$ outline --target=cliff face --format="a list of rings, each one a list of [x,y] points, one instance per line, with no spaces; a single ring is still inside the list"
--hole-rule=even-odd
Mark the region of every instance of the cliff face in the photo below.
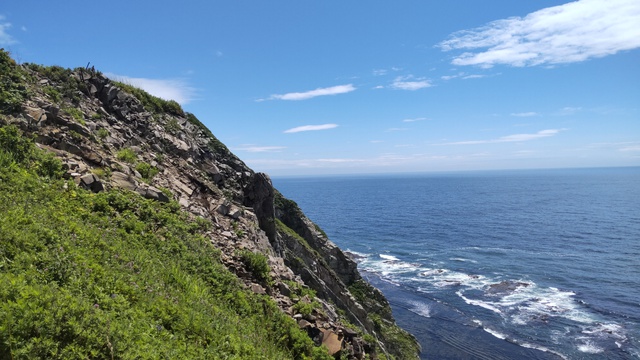
[[[294,202],[285,198],[273,188],[268,175],[254,172],[224,146],[194,115],[184,112],[177,103],[156,98],[138,89],[112,81],[93,69],[83,68],[72,70],[34,65],[16,65],[3,53],[3,66],[16,67],[16,76],[3,76],[0,103],[0,125],[13,124],[34,138],[39,147],[54,153],[63,162],[67,177],[80,186],[97,193],[120,187],[160,202],[177,202],[181,208],[194,216],[208,219],[215,225],[206,234],[211,244],[220,250],[223,264],[232,271],[255,293],[268,295],[275,300],[282,311],[295,319],[317,344],[324,344],[335,356],[408,359],[417,357],[418,346],[414,339],[395,325],[388,303],[382,294],[361,278],[354,260],[333,244],[321,230],[306,217]],[[243,259],[243,250],[267,256],[269,274],[260,273]],[[316,296],[295,296],[297,290],[312,288]]]

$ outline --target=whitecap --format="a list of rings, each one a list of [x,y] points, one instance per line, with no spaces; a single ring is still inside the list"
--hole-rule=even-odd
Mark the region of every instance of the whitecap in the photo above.
[[[613,323],[607,323],[605,324],[598,324],[594,326],[583,329],[582,332],[584,334],[595,336],[603,338],[613,338],[622,341],[628,340],[624,333],[624,329],[621,325]]]
[[[591,342],[589,341],[588,341],[583,344],[577,345],[577,349],[582,352],[592,354],[598,354],[604,352],[604,349],[597,346]]]
[[[467,303],[467,304],[481,307],[490,310],[499,314],[503,313],[502,312],[496,305],[495,303],[472,299],[470,299],[466,297],[462,294],[462,291],[458,291],[455,293]]]
[[[386,260],[391,261],[398,261],[399,259],[397,257],[390,255],[383,254],[379,254],[379,257]]]
[[[414,301],[412,301],[408,303],[410,303],[412,307],[409,310],[419,315],[428,318],[432,317],[431,316],[432,307],[429,303]]]
[[[507,335],[503,334],[499,332],[486,327],[484,327],[483,330],[497,338],[504,340],[507,338]]]
[[[477,263],[477,261],[475,260],[468,259],[464,258],[460,258],[459,257],[455,258],[449,258],[450,261],[465,262]]]

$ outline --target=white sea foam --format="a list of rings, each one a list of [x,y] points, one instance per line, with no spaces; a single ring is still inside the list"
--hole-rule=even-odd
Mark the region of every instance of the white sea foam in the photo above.
[[[432,309],[430,304],[422,302],[414,301],[410,301],[412,302],[408,302],[411,304],[411,308],[409,310],[419,315],[427,318],[431,317],[431,311]]]
[[[382,254],[379,254],[380,258],[384,259],[385,260],[393,261],[397,261],[400,260],[396,257],[391,255]]]
[[[555,351],[553,351],[545,347],[525,342],[520,342],[519,345],[523,347],[528,348],[534,349],[549,353],[554,354],[565,360],[568,360],[568,357]]]
[[[471,275],[461,272],[452,271],[445,269],[427,269],[426,271],[422,271],[419,275],[424,278],[437,287],[462,286],[470,288],[479,289],[483,288],[487,283],[486,277],[479,275]]]
[[[465,262],[477,263],[477,261],[475,260],[463,258],[455,257],[453,258],[449,258],[450,261]]]
[[[484,327],[483,330],[497,338],[504,340],[507,338],[507,335],[503,334],[499,332],[486,327]]]
[[[364,258],[360,264],[363,269],[374,272],[379,274],[387,279],[395,275],[409,273],[418,271],[421,265],[405,262],[394,256],[384,254],[380,254],[376,257],[371,256]]]
[[[466,298],[463,294],[462,291],[458,291],[455,293],[467,303],[467,304],[481,307],[490,310],[499,314],[503,313],[502,312],[499,308],[495,306],[495,303]]]
[[[577,349],[581,352],[592,354],[598,354],[604,352],[604,349],[597,346],[590,341],[586,341],[586,342],[577,346]]]
[[[613,323],[608,323],[604,324],[600,323],[594,326],[588,327],[582,330],[582,333],[588,335],[601,338],[610,338],[615,339],[622,342],[627,341],[625,330],[621,325]]]

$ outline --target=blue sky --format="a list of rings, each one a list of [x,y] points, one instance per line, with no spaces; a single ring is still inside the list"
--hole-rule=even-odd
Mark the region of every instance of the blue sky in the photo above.
[[[219,139],[252,168],[275,176],[323,174],[416,172],[499,169],[620,166],[640,166],[640,4],[639,0],[519,1],[508,0],[400,1],[184,1],[114,1],[109,2],[9,0],[0,3],[0,46],[9,50],[17,61],[69,67],[85,66],[89,62],[108,75],[141,87],[158,96],[176,100],[208,126]]]

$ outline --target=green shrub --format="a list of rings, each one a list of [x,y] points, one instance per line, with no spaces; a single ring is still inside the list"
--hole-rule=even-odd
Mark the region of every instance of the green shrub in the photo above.
[[[180,105],[176,101],[170,100],[166,100],[156,97],[141,89],[118,81],[114,81],[114,84],[124,91],[133,95],[140,101],[147,111],[157,114],[166,113],[177,116],[184,116],[184,112]]]
[[[128,148],[124,148],[124,149],[119,150],[116,155],[117,159],[124,161],[128,163],[134,163],[137,159],[137,157],[135,153],[132,149]]]
[[[20,111],[22,102],[29,97],[26,87],[25,75],[21,69],[4,49],[0,49],[0,113],[9,114]]]
[[[269,275],[270,269],[267,258],[265,255],[259,253],[255,253],[249,250],[243,249],[238,251],[238,255],[248,271],[249,271],[260,281],[267,281],[271,279]]]
[[[86,123],[84,119],[84,115],[80,109],[71,107],[69,108],[64,108],[63,111],[68,114],[75,120],[82,124],[82,125],[86,125]]]
[[[19,163],[23,163],[32,158],[34,153],[34,146],[32,141],[22,136],[19,129],[15,126],[12,125],[8,126],[0,127],[0,149],[12,156],[15,162]]]
[[[160,172],[159,171],[156,167],[154,167],[149,164],[144,162],[141,162],[136,165],[136,169],[140,174],[144,180],[149,181],[156,175]]]
[[[45,94],[52,100],[56,103],[60,103],[62,100],[62,94],[55,88],[51,86],[44,86],[42,89]]]
[[[109,132],[108,130],[104,128],[99,128],[101,129],[98,129],[96,134],[98,137],[99,138],[103,140],[105,139],[109,136]]]

